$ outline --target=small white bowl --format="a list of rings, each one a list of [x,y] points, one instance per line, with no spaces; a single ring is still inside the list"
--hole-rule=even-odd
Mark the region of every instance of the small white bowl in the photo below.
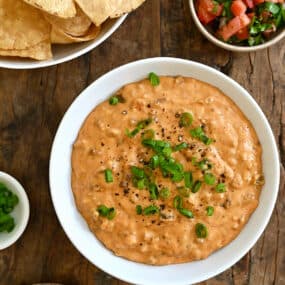
[[[19,69],[30,69],[41,68],[55,65],[72,60],[86,53],[87,53],[101,44],[115,32],[127,17],[127,14],[117,19],[110,20],[103,24],[102,29],[98,37],[95,39],[87,42],[70,44],[57,45],[53,45],[52,48],[53,58],[49,60],[43,61],[37,61],[32,59],[15,57],[0,57],[0,68]]]
[[[239,46],[231,44],[226,43],[220,40],[211,33],[200,21],[197,15],[195,5],[195,0],[189,0],[190,10],[194,22],[202,34],[210,41],[216,45],[227,50],[233,51],[236,52],[251,52],[267,48],[275,44],[279,41],[285,37],[285,28],[282,29],[278,32],[270,39],[261,44],[254,46]]]
[[[201,282],[222,272],[234,264],[248,252],[262,234],[271,216],[278,193],[280,170],[279,154],[273,134],[267,119],[258,105],[246,90],[231,78],[212,68],[202,64],[186,60],[171,58],[151,58],[134,62],[115,69],[104,75],[93,83],[77,97],[66,113],[59,127],[52,147],[50,161],[50,185],[51,195],[55,210],[62,227],[73,244],[89,261],[102,270],[129,283],[153,285],[183,285]],[[211,255],[206,259],[187,263],[164,266],[154,266],[133,262],[114,255],[95,237],[78,211],[75,204],[71,186],[71,162],[72,146],[85,119],[96,106],[108,98],[124,85],[133,82],[146,78],[150,71],[160,75],[175,76],[179,75],[192,77],[203,81],[217,87],[236,103],[253,125],[256,131],[263,150],[262,158],[265,184],[261,192],[259,205],[250,218],[248,222],[237,237],[229,244]]]
[[[30,211],[28,198],[24,189],[20,183],[14,178],[8,174],[0,171],[0,182],[6,185],[8,189],[18,196],[19,202],[15,207],[11,215],[15,220],[15,227],[12,232],[8,233],[4,232],[0,233],[0,250],[4,249],[10,246],[16,242],[20,237],[23,233],[27,225],[29,218]]]

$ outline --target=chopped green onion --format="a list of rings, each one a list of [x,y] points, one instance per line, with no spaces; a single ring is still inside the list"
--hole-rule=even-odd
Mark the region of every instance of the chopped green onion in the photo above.
[[[112,171],[113,170],[107,169],[105,171],[105,181],[108,183],[112,183],[113,182],[113,178]]]
[[[204,182],[208,185],[214,185],[216,182],[216,177],[211,173],[205,173],[204,176]]]
[[[182,172],[174,172],[171,178],[172,181],[174,182],[178,182],[182,181],[184,177],[184,173]]]
[[[162,154],[167,157],[171,156],[172,151],[171,147],[164,147],[162,150]]]
[[[150,72],[148,77],[150,82],[152,86],[158,86],[160,83],[160,79],[154,72]]]
[[[170,194],[170,190],[168,188],[164,188],[160,190],[159,195],[162,199],[166,199],[169,198]]]
[[[182,150],[188,148],[188,144],[186,142],[182,142],[184,143],[179,144],[174,147],[173,146],[173,150],[174,152]]]
[[[151,157],[150,162],[150,167],[153,169],[157,168],[159,165],[159,156],[157,155],[155,155]]]
[[[215,190],[217,193],[222,193],[226,192],[226,185],[224,183],[220,183],[216,185]]]
[[[203,142],[206,145],[210,145],[213,141],[213,139],[208,138],[204,132],[204,130],[200,127],[198,127],[198,128],[190,130],[190,133],[193,138],[196,138]]]
[[[181,196],[175,196],[174,201],[173,199],[173,204],[174,208],[178,210],[180,214],[181,214],[188,218],[193,218],[194,216],[192,212],[191,211],[184,208],[183,207],[183,201]]]
[[[181,196],[185,197],[189,197],[190,193],[190,189],[182,186],[181,186],[177,188],[178,191]]]
[[[187,127],[191,126],[191,125],[193,121],[193,117],[191,113],[182,113],[181,118],[180,116],[179,126],[182,127]]]
[[[136,177],[136,178],[140,178],[141,179],[145,177],[146,175],[145,176],[145,171],[142,169],[138,167],[134,166],[133,167],[132,165],[131,170],[132,175]]]
[[[100,216],[105,217],[110,220],[111,220],[115,217],[116,213],[115,209],[113,207],[109,208],[104,205],[101,205],[97,207],[97,210]]]
[[[194,218],[194,216],[192,212],[192,211],[189,210],[184,208],[180,208],[178,209],[179,213],[188,218]]]
[[[143,145],[152,149],[157,153],[162,153],[162,151],[168,152],[170,150],[166,150],[170,148],[171,148],[171,146],[168,142],[159,140],[149,139],[145,139],[141,141]]]
[[[192,190],[192,193],[197,193],[200,189],[202,185],[202,182],[198,180],[196,182],[195,180],[195,184],[194,182],[191,192]]]
[[[182,197],[180,196],[175,196],[174,200],[173,201],[173,205],[175,209],[179,209],[182,208],[183,204]]]
[[[184,175],[184,181],[185,187],[190,188],[192,188],[193,184],[193,177],[192,172],[185,172]]]
[[[192,159],[192,164],[197,167],[202,171],[208,170],[212,168],[212,165],[207,158],[204,159],[198,162],[197,161],[197,160],[194,156]]]
[[[143,214],[146,215],[152,215],[158,213],[159,213],[160,209],[160,208],[154,205],[151,205],[143,209]]]
[[[149,119],[143,120],[138,123],[136,127],[133,131],[128,131],[130,130],[126,129],[126,135],[131,138],[135,137],[141,130],[145,128],[152,123],[152,119],[150,117]]]
[[[158,189],[156,185],[157,184],[151,183],[150,182],[149,189],[150,195],[150,199],[154,200],[158,199],[159,191],[158,193]]]
[[[114,96],[112,96],[109,100],[109,104],[112,105],[116,105],[120,102],[119,101],[118,97]]]
[[[110,221],[111,220],[115,217],[116,213],[115,208],[114,209],[113,207],[109,209],[109,212],[107,217]]]
[[[141,215],[143,211],[143,210],[141,205],[137,205],[136,208],[136,213],[139,215]]]
[[[136,185],[139,190],[141,190],[145,188],[145,179],[141,179],[137,181]]]
[[[142,139],[144,140],[145,139],[154,139],[155,135],[155,134],[154,130],[150,129],[147,130],[146,129],[142,135]]]
[[[197,223],[195,227],[195,231],[198,238],[206,238],[208,236],[208,232],[207,228],[204,224],[200,223]]]
[[[210,206],[207,206],[206,210],[207,214],[207,216],[212,216],[214,213],[214,207]]]

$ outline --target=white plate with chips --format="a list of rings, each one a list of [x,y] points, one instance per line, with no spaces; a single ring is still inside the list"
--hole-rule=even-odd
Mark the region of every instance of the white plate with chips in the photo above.
[[[28,69],[45,67],[65,62],[80,56],[95,48],[105,40],[122,24],[128,13],[136,9],[143,4],[145,0],[127,0],[123,1],[103,0],[66,0],[62,1],[54,0],[0,0],[0,67],[15,69]]]
[[[119,18],[107,21],[103,26],[101,31],[97,38],[91,41],[80,43],[69,44],[61,45],[54,45],[52,48],[53,58],[45,61],[39,61],[27,58],[11,57],[0,57],[0,67],[4,68],[17,69],[33,69],[46,67],[55,65],[72,60],[82,55],[87,53],[101,44],[115,32],[123,22],[126,19],[127,15],[125,15]]]

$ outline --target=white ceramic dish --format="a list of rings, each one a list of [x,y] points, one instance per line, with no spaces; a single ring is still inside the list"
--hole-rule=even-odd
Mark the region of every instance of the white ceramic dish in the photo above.
[[[186,60],[170,58],[152,58],[131,63],[113,70],[100,78],[88,87],[73,103],[65,115],[60,125],[53,144],[50,161],[50,186],[53,203],[58,217],[67,235],[76,248],[92,263],[109,274],[131,283],[152,285],[175,285],[195,283],[205,280],[218,274],[230,267],[249,251],[263,232],[270,218],[277,197],[279,182],[279,161],[278,152],[273,134],[266,118],[259,107],[246,90],[233,80],[216,70],[204,65]],[[205,260],[169,266],[151,266],[132,262],[114,255],[101,244],[89,230],[87,225],[77,210],[74,201],[70,183],[71,173],[71,166],[70,162],[72,147],[82,123],[95,106],[107,98],[125,84],[145,78],[151,70],[160,75],[180,75],[194,77],[216,86],[233,99],[253,124],[257,132],[263,148],[263,164],[266,183],[262,191],[259,206],[250,219],[248,223],[237,238],[227,246],[213,254]]]
[[[267,48],[275,44],[285,37],[285,28],[281,28],[279,32],[278,32],[270,39],[261,44],[254,46],[239,46],[226,43],[220,40],[211,33],[200,21],[197,15],[194,2],[196,0],[189,0],[190,10],[193,19],[197,27],[204,36],[210,41],[216,45],[227,50],[238,52],[251,52]]]
[[[30,69],[41,68],[55,65],[72,60],[90,51],[98,46],[102,43],[116,31],[123,22],[126,19],[127,15],[120,17],[120,18],[108,21],[104,24],[100,33],[98,37],[91,41],[80,43],[61,45],[53,45],[52,49],[53,53],[53,58],[49,60],[43,61],[38,61],[30,59],[21,58],[13,57],[0,57],[0,67],[4,68],[17,69]]]
[[[0,233],[0,250],[4,249],[10,246],[16,242],[20,237],[23,233],[27,225],[30,211],[28,198],[24,189],[21,185],[16,179],[9,175],[3,172],[0,172],[0,182],[4,183],[11,191],[17,195],[19,199],[19,203],[15,207],[11,215],[15,220],[15,227],[13,231],[9,233]]]

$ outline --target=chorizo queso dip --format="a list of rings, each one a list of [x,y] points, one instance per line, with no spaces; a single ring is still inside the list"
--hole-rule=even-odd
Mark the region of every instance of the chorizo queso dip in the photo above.
[[[176,77],[159,77],[151,72],[148,79],[125,86],[109,99],[96,107],[85,121],[73,146],[72,161],[72,187],[77,207],[92,231],[103,244],[117,255],[133,261],[156,265],[179,263],[202,259],[232,241],[240,232],[257,206],[263,181],[261,156],[262,150],[256,134],[251,124],[235,104],[217,88],[192,78]]]

